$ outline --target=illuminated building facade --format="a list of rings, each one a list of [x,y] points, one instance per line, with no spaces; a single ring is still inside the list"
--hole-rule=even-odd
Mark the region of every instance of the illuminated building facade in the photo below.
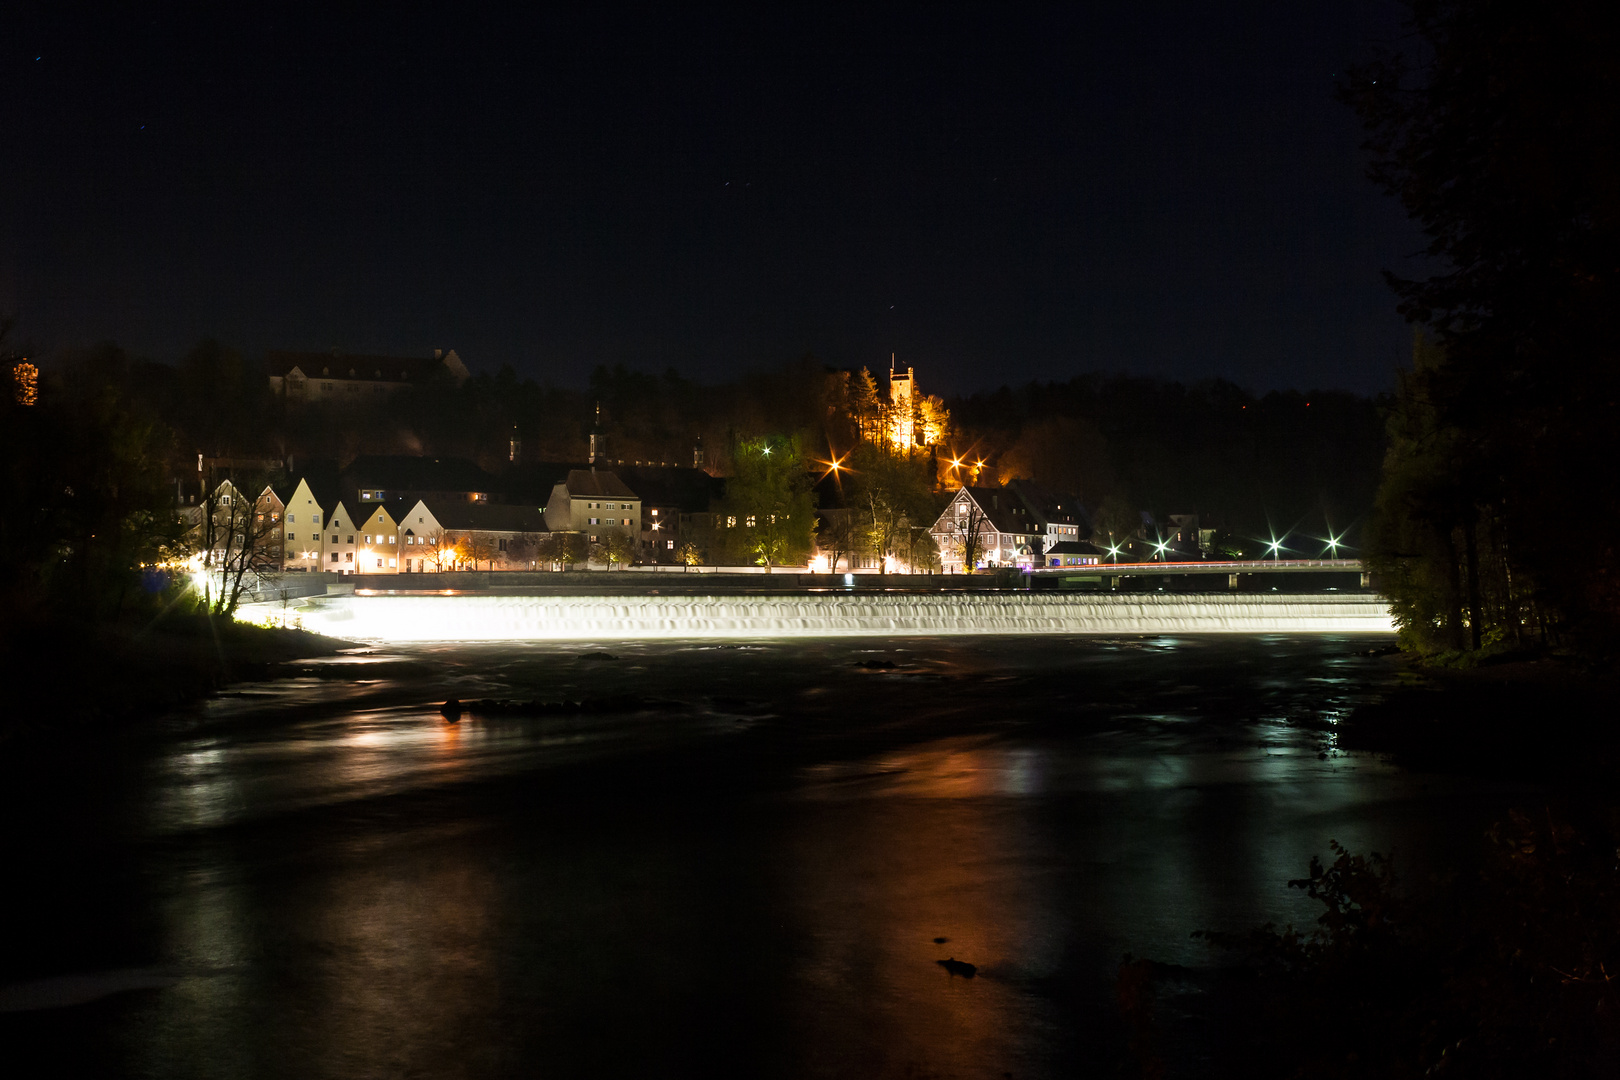
[[[573,532],[586,534],[589,543],[597,544],[610,529],[619,529],[638,539],[642,532],[642,501],[615,473],[594,468],[570,470],[565,480],[554,487],[545,509],[545,525],[552,532]]]
[[[995,567],[1031,567],[1038,564],[1039,527],[1033,515],[1015,492],[1002,488],[962,487],[929,530],[940,550],[942,566],[947,573]],[[971,545],[963,542],[970,534],[973,538]],[[966,564],[971,554],[972,566]]]
[[[376,403],[412,385],[429,384],[442,377],[459,387],[471,374],[454,350],[435,350],[433,357],[397,357],[342,353],[334,349],[331,353],[270,352],[265,360],[271,392],[291,405],[325,403],[330,405],[355,406]]]

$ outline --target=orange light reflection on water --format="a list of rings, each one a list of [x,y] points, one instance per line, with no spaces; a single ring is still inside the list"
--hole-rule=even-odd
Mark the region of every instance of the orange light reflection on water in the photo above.
[[[811,955],[803,970],[805,1023],[862,1032],[861,1042],[888,1047],[888,1061],[872,1063],[872,1074],[900,1074],[943,1060],[1017,1063],[1023,1054],[1017,1019],[1030,1008],[1022,986],[1056,964],[1059,920],[1044,877],[1029,874],[1028,867],[1045,865],[1043,832],[1029,822],[1034,803],[1014,798],[1039,782],[1039,763],[1025,751],[965,740],[950,740],[841,766],[810,769],[803,795],[818,804],[815,827],[798,834],[783,861],[785,902],[802,920]],[[953,977],[936,962],[949,957],[978,965],[978,978]]]

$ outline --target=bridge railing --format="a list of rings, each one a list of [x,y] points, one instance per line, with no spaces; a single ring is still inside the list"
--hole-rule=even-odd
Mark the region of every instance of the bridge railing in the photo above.
[[[1052,567],[1034,567],[1030,572],[1035,574],[1122,573],[1152,572],[1163,573],[1246,573],[1285,570],[1314,570],[1348,572],[1360,572],[1366,570],[1361,559],[1275,559],[1173,562],[1163,561],[1131,562],[1104,562],[1082,566]]]

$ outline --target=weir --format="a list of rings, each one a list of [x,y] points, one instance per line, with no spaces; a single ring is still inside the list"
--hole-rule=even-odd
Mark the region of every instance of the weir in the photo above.
[[[622,640],[670,638],[713,638],[1146,633],[1391,633],[1394,629],[1387,603],[1378,595],[1064,594],[1012,592],[960,594],[810,594],[763,596],[595,596],[455,595],[332,596],[303,601],[295,611],[305,629],[341,638],[376,642]],[[276,618],[284,609],[268,603],[242,609],[243,619]]]

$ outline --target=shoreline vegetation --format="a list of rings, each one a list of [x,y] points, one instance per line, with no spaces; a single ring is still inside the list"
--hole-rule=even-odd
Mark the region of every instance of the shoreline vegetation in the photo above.
[[[1359,707],[1340,728],[1338,743],[1342,749],[1380,754],[1413,771],[1472,773],[1502,778],[1581,785],[1609,799],[1620,776],[1620,727],[1612,719],[1613,703],[1620,694],[1620,674],[1604,659],[1548,650],[1496,654],[1465,667],[1435,665],[1412,653],[1399,653],[1388,660],[1401,669],[1401,685],[1379,699]]]
[[[1620,729],[1611,716],[1620,680],[1611,664],[1572,654],[1543,651],[1498,654],[1464,667],[1436,665],[1408,652],[1387,659],[1402,671],[1402,685],[1356,710],[1338,729],[1341,749],[1379,755],[1414,773],[1462,773],[1528,785],[1479,818],[1477,838],[1438,862],[1415,861],[1402,852],[1355,852],[1327,837],[1325,850],[1287,884],[1321,905],[1314,926],[1209,927],[1195,935],[1210,945],[1207,961],[1193,968],[1124,955],[1116,983],[1127,1075],[1163,1077],[1168,1063],[1197,1058],[1203,1075],[1358,1077],[1437,1075],[1477,1077],[1607,1077],[1620,1057],[1620,804]]]
[[[200,701],[231,683],[274,677],[286,661],[336,655],[357,645],[299,629],[257,626],[228,617],[196,613],[172,613],[153,618],[98,622],[65,619],[29,621],[12,627],[5,648],[13,673],[8,708],[0,722],[0,746],[11,750],[34,737],[81,732],[101,733],[133,720],[150,717]]]

